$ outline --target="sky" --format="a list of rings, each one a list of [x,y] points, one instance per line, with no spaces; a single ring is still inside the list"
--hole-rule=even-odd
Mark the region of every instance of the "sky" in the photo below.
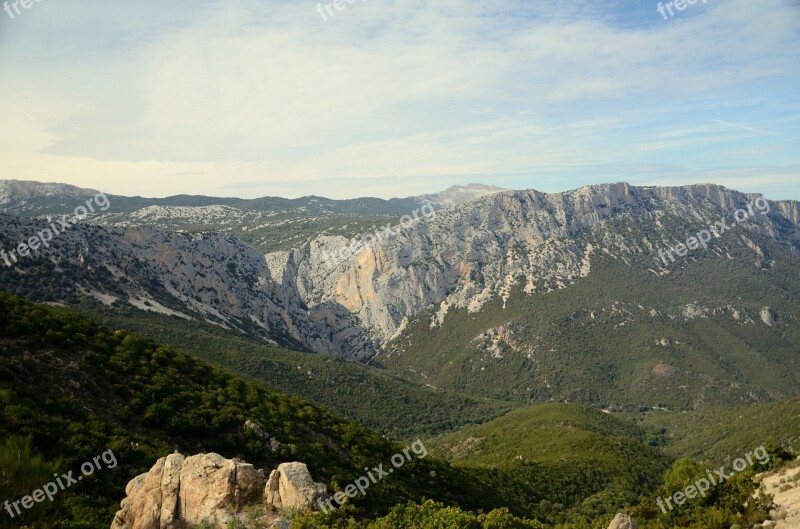
[[[624,181],[638,185],[677,185],[711,182],[777,199],[800,199],[800,0],[699,0],[672,15],[652,0],[495,0],[482,2],[461,0],[340,0],[341,11],[312,0],[186,0],[119,2],[88,0],[39,0],[28,7],[6,4],[0,22],[0,179],[62,182],[117,194],[159,197],[180,194],[245,197],[322,195],[333,198],[406,196],[439,191],[454,184],[480,183],[510,188],[561,191],[593,184]]]

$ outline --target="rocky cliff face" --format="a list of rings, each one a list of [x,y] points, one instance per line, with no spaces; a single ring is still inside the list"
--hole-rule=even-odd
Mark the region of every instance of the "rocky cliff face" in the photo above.
[[[19,276],[49,276],[88,297],[93,297],[106,304],[118,302],[129,304],[140,309],[190,319],[203,319],[227,328],[235,328],[294,349],[329,350],[336,353],[349,349],[357,352],[371,341],[366,332],[357,330],[358,322],[341,308],[308,308],[293,288],[285,288],[273,279],[263,255],[234,237],[211,233],[189,235],[149,229],[108,229],[96,226],[79,224],[57,235],[48,248],[41,248],[30,256],[18,258],[13,270],[0,261],[3,271]],[[9,250],[24,240],[47,228],[48,222],[0,215],[0,247]],[[320,311],[335,315],[331,320],[315,315]]]
[[[723,218],[730,223],[733,212],[756,198],[716,186],[708,185],[679,188],[638,188],[623,184],[586,187],[572,192],[552,194],[527,191],[501,193],[475,200],[464,207],[444,210],[332,264],[320,256],[333,253],[349,241],[323,238],[279,257],[268,256],[271,272],[284,279],[283,289],[296,289],[297,295],[312,307],[344,307],[380,343],[384,343],[402,328],[407,317],[429,308],[437,308],[440,317],[454,306],[478,312],[487,300],[497,297],[506,298],[513,286],[520,285],[528,294],[564,287],[590,273],[592,253],[605,252],[623,260],[647,260],[654,274],[670,273],[656,255],[657,250],[670,246]],[[797,202],[773,203],[769,216],[754,214],[722,244],[749,244],[756,255],[761,251],[751,237],[755,233],[778,241],[794,254],[800,250]],[[626,231],[633,225],[644,229],[639,235]]]
[[[202,318],[295,348],[335,353],[352,359],[367,359],[402,330],[408,318],[424,310],[435,309],[434,325],[453,307],[478,311],[490,298],[506,299],[514,287],[532,295],[566,287],[591,273],[592,256],[600,251],[624,262],[645,262],[653,274],[669,274],[674,267],[664,265],[657,253],[721,219],[731,223],[732,213],[757,198],[713,185],[660,188],[615,184],[588,187],[565,193],[541,193],[533,190],[492,193],[378,234],[375,241],[343,257],[329,258],[354,242],[345,238],[321,235],[295,249],[263,255],[235,237],[212,233],[184,234],[141,228],[115,229],[89,225],[78,226],[59,236],[52,246],[36,255],[60,266],[73,265],[82,271],[76,280],[82,293],[109,303],[117,300],[140,308],[191,318]],[[709,251],[722,256],[731,245],[748,247],[755,261],[768,265],[769,257],[759,245],[757,235],[771,239],[790,252],[800,254],[800,208],[797,202],[771,202],[768,216],[757,213],[719,238]],[[0,246],[8,248],[44,227],[45,222],[0,216]],[[16,273],[30,273],[31,260],[21,259]]]

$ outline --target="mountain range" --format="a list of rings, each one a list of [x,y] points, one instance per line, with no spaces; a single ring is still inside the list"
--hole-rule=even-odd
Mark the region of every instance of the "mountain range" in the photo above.
[[[387,459],[396,448],[391,441],[424,436],[433,456],[342,512],[342,519],[297,518],[297,527],[429,527],[422,520],[450,520],[456,527],[603,529],[620,509],[633,513],[647,529],[670,527],[722,527],[765,520],[768,500],[745,503],[756,491],[752,481],[734,481],[706,500],[668,514],[655,510],[655,499],[687,484],[687,455],[711,465],[764,443],[772,455],[764,470],[777,467],[799,443],[800,379],[796,355],[800,337],[800,203],[775,201],[710,184],[676,187],[636,187],[623,183],[591,186],[562,193],[506,190],[474,184],[433,194],[394,199],[267,198],[248,200],[185,195],[160,199],[121,196],[59,184],[0,180],[0,250],[8,252],[45,230],[55,230],[51,241],[0,265],[0,300],[0,434],[0,462],[26,452],[25,482],[0,482],[7,496],[24,492],[35,477],[66,463],[75,465],[109,445],[120,455],[121,467],[50,510],[35,511],[47,527],[61,516],[66,527],[107,527],[128,481],[174,450],[190,453],[214,452],[268,466],[299,459],[333,491],[341,491],[368,464]],[[107,205],[64,225],[88,201]],[[356,521],[383,516],[373,525]]]
[[[741,404],[794,396],[799,383],[794,356],[800,280],[796,259],[800,253],[800,209],[796,201],[764,201],[770,211],[751,215],[741,225],[732,220],[734,213],[759,198],[714,185],[661,188],[611,184],[551,194],[471,186],[422,197],[336,201],[315,198],[238,200],[188,196],[154,200],[108,196],[111,207],[60,236],[52,246],[0,273],[0,285],[50,303],[89,298],[106,307],[131,307],[187,321],[207,322],[269,344],[294,350],[332,354],[386,369],[422,384],[482,397],[518,401],[583,401],[610,407],[646,406],[685,409],[720,403]],[[42,216],[65,214],[97,191],[54,185],[7,182],[0,189],[5,216],[0,217],[0,244],[15,247],[20,234],[34,234],[47,224]],[[254,218],[289,215],[295,225],[306,223],[302,240],[268,253],[237,235],[265,229],[288,233],[281,220],[266,224]],[[735,226],[683,258],[670,262],[658,254],[722,219]],[[391,230],[350,252],[359,231],[381,211]],[[399,225],[401,218],[429,204],[431,214]],[[34,278],[47,279],[47,290],[37,287]],[[351,233],[330,233],[333,224]]]

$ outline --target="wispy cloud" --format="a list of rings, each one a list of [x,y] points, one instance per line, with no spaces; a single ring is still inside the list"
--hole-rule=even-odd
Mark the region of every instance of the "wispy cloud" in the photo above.
[[[800,45],[796,27],[800,6],[790,0],[729,0],[665,22],[653,7],[637,1],[499,2],[379,0],[356,4],[325,23],[315,10],[316,3],[236,0],[210,0],[184,5],[147,0],[135,5],[91,1],[60,0],[0,25],[0,81],[6,95],[0,102],[5,127],[0,132],[0,155],[4,177],[61,180],[120,193],[162,195],[179,192],[220,193],[230,182],[251,183],[251,197],[264,187],[293,194],[388,195],[411,185],[408,194],[483,178],[500,185],[512,175],[531,174],[527,187],[536,187],[545,175],[555,175],[568,188],[588,182],[585,168],[677,166],[688,171],[713,171],[726,151],[738,150],[741,168],[764,166],[766,155],[776,168],[800,164],[800,155],[776,146],[798,141],[800,133],[798,89]]]
[[[722,120],[712,120],[712,122],[717,123],[724,126],[732,129],[746,131],[754,133],[760,135],[778,135],[778,133],[771,131],[760,129],[753,127]]]

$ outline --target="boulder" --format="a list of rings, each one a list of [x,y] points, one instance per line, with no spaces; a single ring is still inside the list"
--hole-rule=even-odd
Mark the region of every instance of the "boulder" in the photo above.
[[[278,509],[282,507],[280,495],[280,472],[277,470],[273,470],[270,474],[265,490],[265,497],[268,504],[273,506]]]
[[[771,327],[777,323],[777,316],[775,312],[769,307],[763,307],[760,313],[760,318],[764,324]]]
[[[638,525],[632,517],[626,514],[617,514],[607,529],[638,529]]]
[[[126,497],[121,503],[121,510],[116,514],[112,524],[112,529],[161,529],[160,521],[161,517],[161,484],[165,458],[158,460],[149,473],[138,476],[129,482],[126,488]]]
[[[236,480],[237,476],[237,465],[235,461],[226,459],[217,454],[212,453],[194,456],[186,459],[180,471],[180,499],[179,514],[183,521],[189,524],[199,524],[206,520],[216,525],[229,523],[232,519],[231,511],[237,507],[236,492],[238,488]]]
[[[327,499],[327,487],[323,484],[314,482],[305,464],[296,462],[281,464],[277,469],[271,473],[264,492],[268,504],[279,509],[313,510],[317,508],[318,501]]]

